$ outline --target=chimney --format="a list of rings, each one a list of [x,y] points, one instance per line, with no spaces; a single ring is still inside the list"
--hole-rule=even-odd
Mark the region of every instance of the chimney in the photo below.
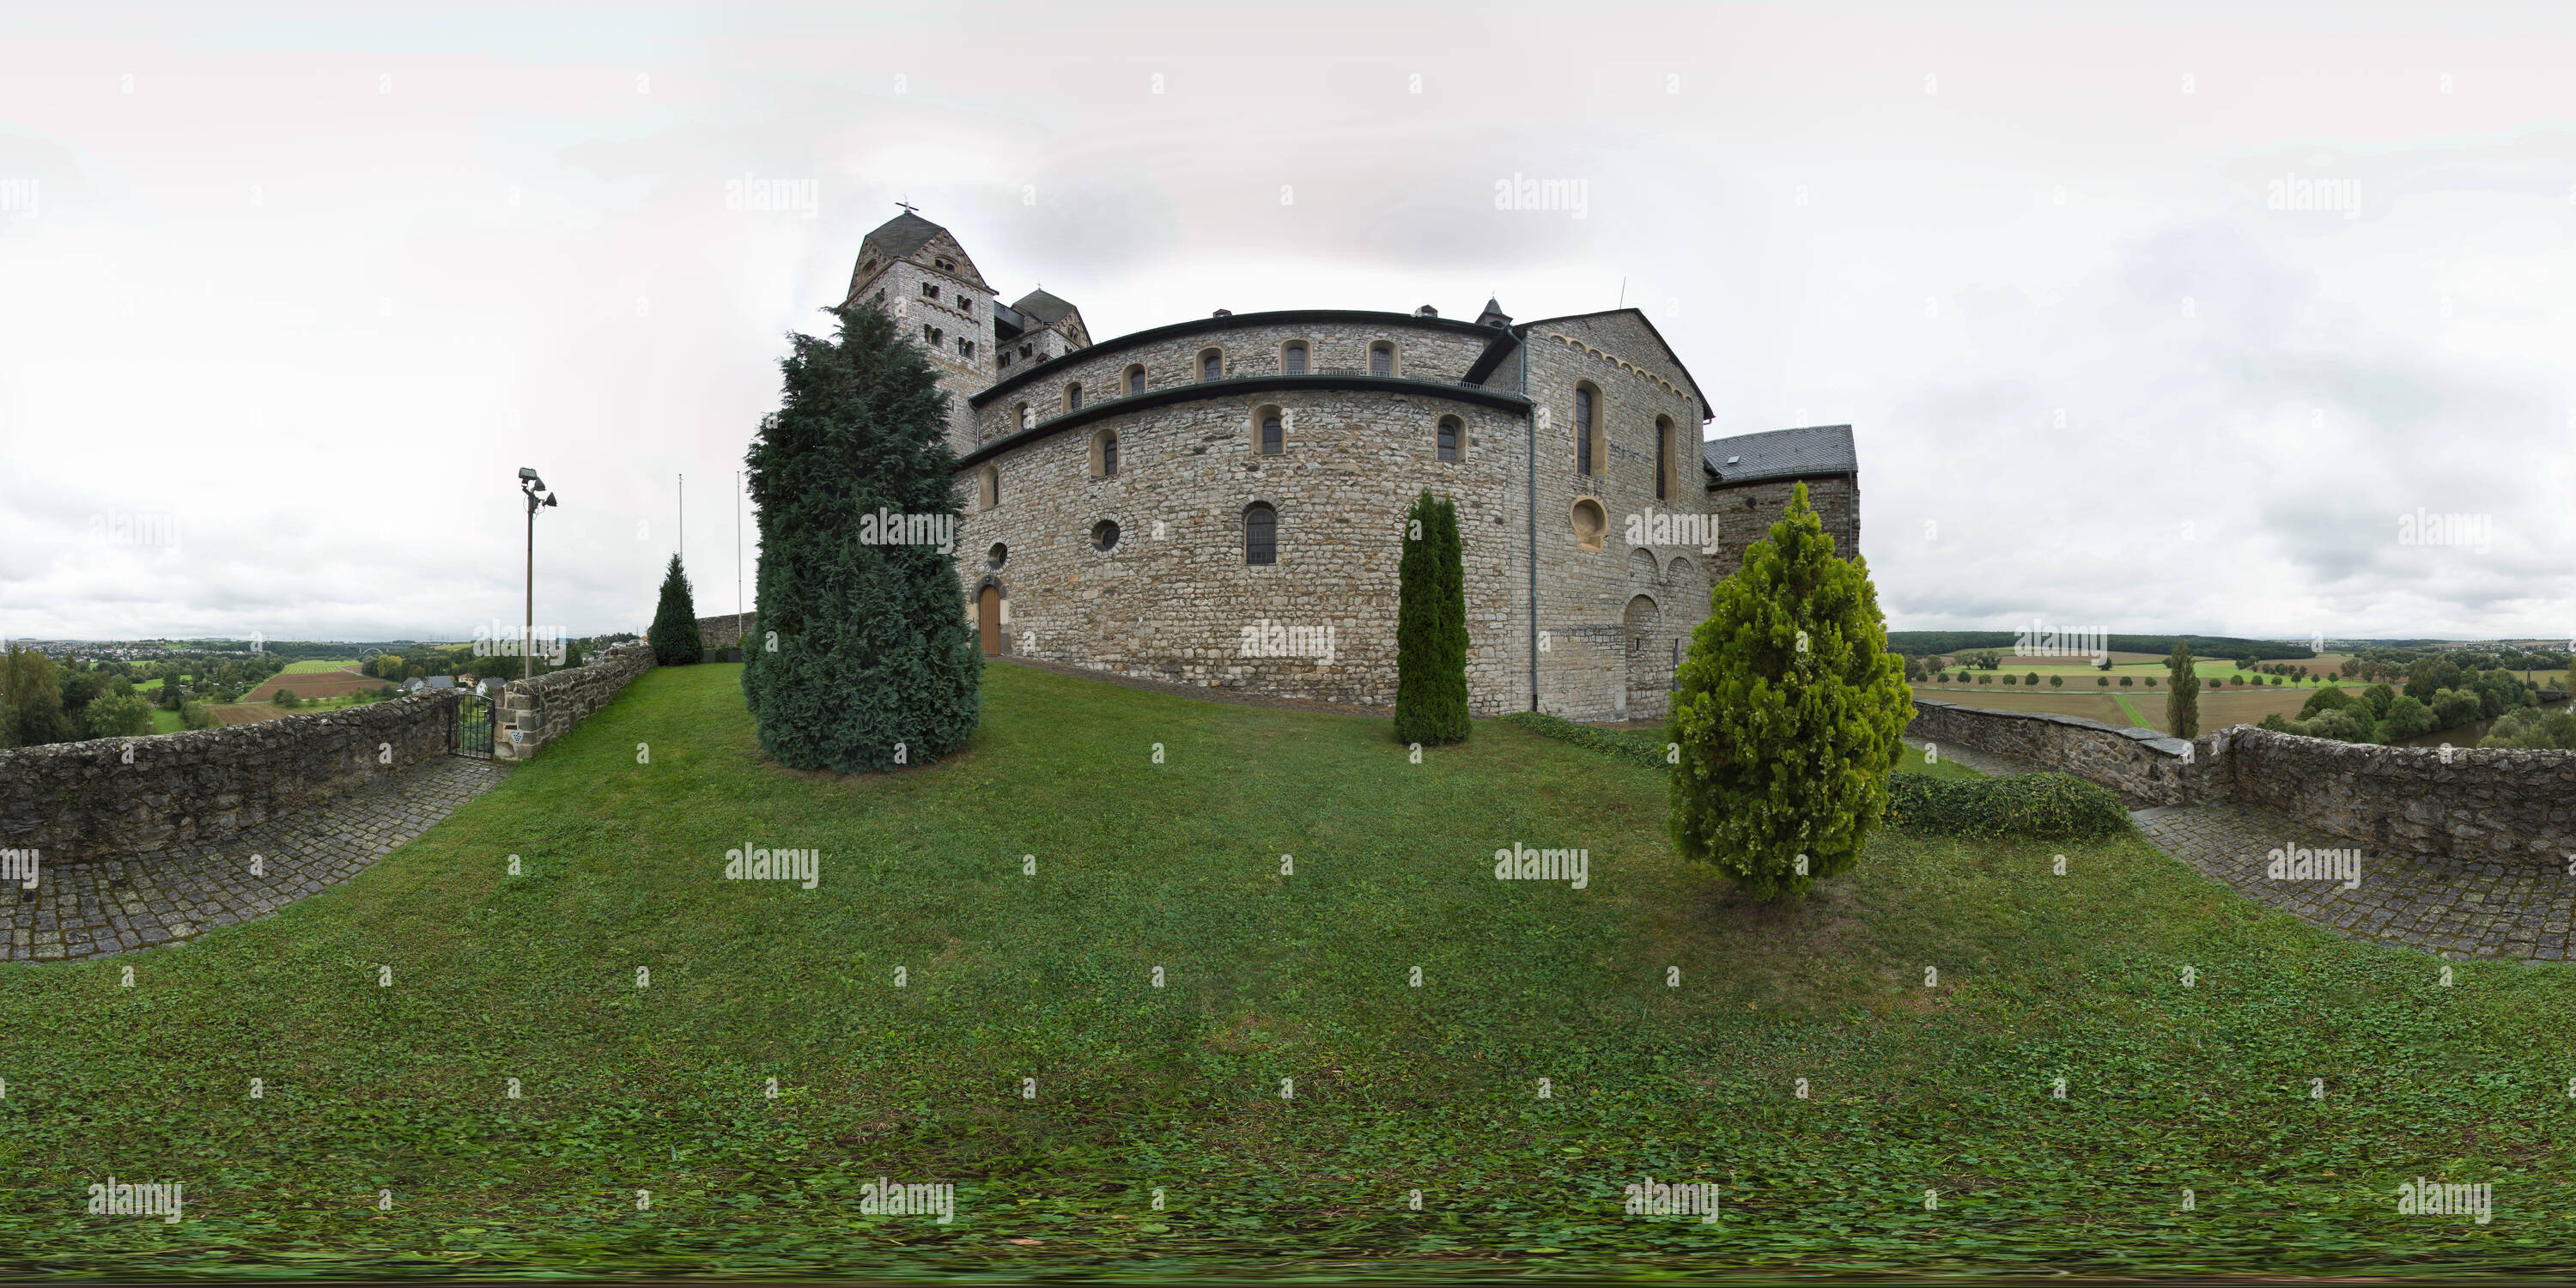
[[[1416,317],[1435,318],[1439,316],[1437,309],[1427,304],[1416,309]]]
[[[1212,316],[1216,318],[1224,318],[1232,316],[1232,311],[1229,309],[1220,308],[1213,311]]]

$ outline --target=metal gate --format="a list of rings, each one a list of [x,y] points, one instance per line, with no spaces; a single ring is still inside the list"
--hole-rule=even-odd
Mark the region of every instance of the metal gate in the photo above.
[[[452,750],[455,755],[486,759],[493,758],[494,730],[494,699],[468,692],[461,694],[456,709]]]

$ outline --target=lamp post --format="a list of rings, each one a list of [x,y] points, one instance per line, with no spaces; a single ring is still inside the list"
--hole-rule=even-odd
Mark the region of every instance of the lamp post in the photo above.
[[[521,468],[518,473],[526,505],[527,521],[527,574],[526,615],[523,626],[523,679],[533,680],[533,520],[539,508],[557,506],[556,496],[548,490],[533,469]]]

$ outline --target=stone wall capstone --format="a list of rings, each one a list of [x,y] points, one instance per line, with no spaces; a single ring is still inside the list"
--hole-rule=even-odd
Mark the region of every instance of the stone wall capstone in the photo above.
[[[460,694],[435,690],[380,703],[208,730],[0,750],[0,848],[37,849],[46,863],[95,861],[212,840],[434,756],[449,754]]]
[[[502,762],[524,761],[598,710],[637,676],[656,665],[651,645],[640,643],[616,647],[598,654],[585,666],[558,671],[530,680],[509,681],[495,711],[494,758]]]

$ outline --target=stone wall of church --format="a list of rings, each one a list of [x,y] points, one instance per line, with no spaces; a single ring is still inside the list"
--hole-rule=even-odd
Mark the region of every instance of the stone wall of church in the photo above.
[[[1067,387],[1079,382],[1086,406],[1123,396],[1128,368],[1143,365],[1149,390],[1199,383],[1199,356],[1210,347],[1220,350],[1226,377],[1281,375],[1282,350],[1293,339],[1308,344],[1310,372],[1367,375],[1369,345],[1382,340],[1395,346],[1396,376],[1453,382],[1462,377],[1492,338],[1484,333],[1415,325],[1404,315],[1387,315],[1385,324],[1245,324],[1130,346],[1114,340],[1092,346],[1061,370],[1004,390],[975,412],[977,441],[990,441],[1016,431],[1024,405],[1033,424],[1041,424],[1067,412]]]
[[[1656,719],[1669,713],[1668,692],[1677,655],[1708,610],[1711,560],[1698,543],[1677,540],[1630,542],[1631,518],[1640,537],[1675,536],[1656,516],[1705,516],[1706,497],[1698,453],[1702,415],[1684,374],[1634,315],[1615,314],[1533,323],[1525,348],[1528,393],[1542,411],[1538,452],[1540,710],[1578,720]],[[1595,472],[1578,474],[1575,393],[1585,383],[1598,390]],[[1598,540],[1587,541],[1577,525],[1601,522]],[[1665,468],[1662,498],[1655,495],[1659,460]],[[1670,435],[1658,453],[1657,433]]]
[[[1216,687],[1370,705],[1392,705],[1396,685],[1395,640],[1403,516],[1423,488],[1458,500],[1469,612],[1471,705],[1481,715],[1526,707],[1524,422],[1518,413],[1458,400],[1427,385],[1418,393],[1337,390],[1212,391],[1210,396],[1106,418],[1013,447],[990,460],[999,477],[999,502],[983,506],[973,468],[960,481],[966,501],[957,555],[970,621],[983,583],[1000,587],[1010,651],[1062,663]],[[1277,563],[1247,565],[1243,518],[1255,501],[1277,510]],[[1255,410],[1274,403],[1289,413],[1283,453],[1258,455]],[[1462,461],[1437,460],[1436,422],[1455,414],[1468,430]],[[1118,434],[1118,474],[1095,477],[1093,443],[1104,430]],[[1199,346],[1185,343],[1185,352],[1144,357],[1177,369]],[[1104,552],[1093,537],[1102,522],[1117,525],[1117,542]]]
[[[1848,560],[1858,552],[1858,503],[1855,483],[1848,474],[1804,479],[1779,479],[1718,487],[1709,493],[1710,514],[1718,520],[1719,550],[1713,561],[1721,578],[1739,569],[1752,543],[1769,539],[1769,530],[1785,513],[1797,483],[1807,483],[1810,503],[1833,540],[1835,556]]]

